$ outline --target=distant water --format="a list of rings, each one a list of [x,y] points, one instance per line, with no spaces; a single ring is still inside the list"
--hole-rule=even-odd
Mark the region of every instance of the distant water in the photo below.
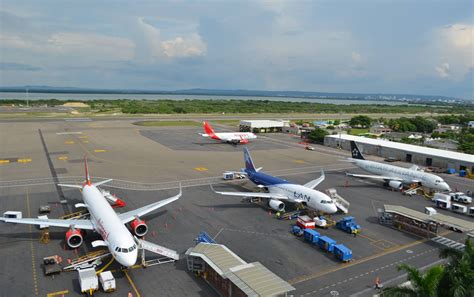
[[[183,100],[187,99],[208,100],[264,100],[275,101],[298,102],[303,102],[322,103],[342,105],[359,104],[373,104],[396,105],[405,105],[405,102],[393,101],[378,101],[358,99],[327,99],[283,97],[269,97],[247,96],[227,96],[205,95],[192,95],[160,94],[84,94],[62,93],[28,93],[28,100],[50,99],[71,100],[82,100],[107,99],[124,99],[139,100],[143,99],[152,100],[162,100],[166,99],[171,100]],[[16,92],[0,92],[0,100],[5,99],[15,99],[26,100],[27,96],[26,93]]]

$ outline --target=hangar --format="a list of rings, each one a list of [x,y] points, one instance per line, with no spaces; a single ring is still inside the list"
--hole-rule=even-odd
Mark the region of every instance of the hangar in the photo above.
[[[362,153],[380,156],[386,158],[395,158],[407,162],[429,167],[437,167],[445,169],[449,169],[464,170],[468,169],[474,172],[474,155],[414,145],[401,143],[380,139],[375,139],[344,134],[329,135],[324,138],[324,145],[332,147],[340,147],[346,150],[350,150],[350,141],[357,142]]]
[[[289,126],[289,121],[285,120],[241,120],[239,127],[241,132],[265,133],[276,132],[282,132],[283,127]]]

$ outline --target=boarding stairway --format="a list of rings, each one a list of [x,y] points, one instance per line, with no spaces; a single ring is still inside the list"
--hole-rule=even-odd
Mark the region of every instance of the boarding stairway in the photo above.
[[[136,238],[136,240],[142,252],[141,259],[142,257],[142,265],[145,267],[161,264],[173,262],[179,260],[179,254],[175,251],[161,246],[151,242]],[[145,256],[145,251],[147,251],[163,256],[159,258],[147,260]]]
[[[432,237],[432,241],[450,248],[453,248],[461,251],[464,250],[465,246],[466,245],[444,237],[438,236],[433,238]]]
[[[349,202],[340,196],[334,188],[330,188],[326,190],[326,192],[330,197],[333,201],[337,208],[343,212],[345,214],[347,214],[349,210],[350,204]]]
[[[62,271],[72,271],[82,269],[90,268],[99,266],[102,262],[102,258],[106,257],[112,254],[106,249],[101,249],[87,254],[71,261],[68,266],[64,267]]]

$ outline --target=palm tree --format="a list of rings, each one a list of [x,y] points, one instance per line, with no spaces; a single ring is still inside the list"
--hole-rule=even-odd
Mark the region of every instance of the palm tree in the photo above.
[[[445,270],[440,282],[438,289],[439,296],[467,297],[474,296],[474,249],[471,242],[468,238],[465,243],[465,248],[463,252],[456,249],[450,248],[443,249],[440,253],[440,257],[448,260],[445,266]]]
[[[405,270],[408,275],[408,279],[411,283],[411,286],[402,287],[398,286],[385,289],[382,294],[383,297],[434,297],[438,296],[437,289],[439,281],[443,275],[444,271],[443,266],[439,265],[434,266],[429,269],[423,274],[416,268],[407,264],[403,264],[398,267],[398,270]]]

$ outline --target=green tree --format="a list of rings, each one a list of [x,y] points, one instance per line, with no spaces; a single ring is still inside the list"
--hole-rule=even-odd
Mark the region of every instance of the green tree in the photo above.
[[[319,128],[315,128],[308,136],[308,137],[311,142],[320,143],[324,143],[324,137],[329,134],[326,130]]]
[[[434,297],[438,296],[437,291],[439,282],[442,277],[444,272],[444,268],[440,265],[434,266],[429,269],[423,274],[416,268],[407,264],[403,264],[398,267],[398,270],[402,270],[406,271],[408,275],[408,279],[411,283],[411,286],[407,287],[391,287],[384,290],[382,296],[385,297]]]
[[[358,116],[352,117],[350,121],[349,120],[349,125],[352,127],[358,127],[367,128],[371,125],[372,121],[372,120],[370,117],[362,115],[360,115]]]
[[[450,248],[443,249],[440,253],[440,258],[448,259],[448,263],[446,264],[443,276],[438,287],[438,296],[446,296],[461,297],[474,296],[474,249],[471,242],[468,238],[465,243],[465,249],[462,251],[456,249]]]

